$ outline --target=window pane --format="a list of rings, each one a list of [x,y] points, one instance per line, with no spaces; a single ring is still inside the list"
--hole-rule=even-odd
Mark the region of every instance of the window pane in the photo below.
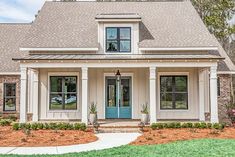
[[[172,77],[170,76],[161,76],[160,80],[161,82],[160,86],[160,90],[162,93],[167,92],[172,92]]]
[[[77,98],[76,94],[66,94],[65,97],[65,109],[70,110],[78,108],[77,107]]]
[[[115,85],[108,85],[108,105],[106,106],[111,107],[115,107],[116,105],[116,101],[115,97],[116,99]]]
[[[166,93],[161,93],[161,109],[173,109],[172,95],[173,94],[169,93],[164,94]]]
[[[51,92],[62,92],[62,77],[51,76],[50,79]]]
[[[117,39],[117,28],[107,28],[107,39]]]
[[[187,109],[187,94],[183,93],[176,93],[175,96],[175,105],[176,109]]]
[[[187,77],[183,76],[179,77],[181,76],[177,76],[176,78],[175,76],[175,88],[176,92],[187,92]]]
[[[77,90],[77,78],[75,77],[65,77],[65,84],[64,91],[65,93],[70,92],[76,92]]]
[[[16,96],[16,85],[14,84],[5,84],[5,96]]]
[[[117,41],[107,41],[107,51],[117,51],[118,49]]]
[[[130,41],[127,41],[123,40],[125,41],[120,41],[120,51],[123,52],[130,52],[131,46],[130,45]]]
[[[16,109],[16,105],[15,98],[7,98],[5,99],[5,103],[4,110],[7,111],[15,111]]]
[[[130,90],[129,83],[129,79],[122,79],[121,82],[121,105],[125,107],[126,107],[130,106]]]
[[[62,94],[51,94],[50,99],[50,109],[55,110],[59,109],[63,109],[63,103]]]
[[[120,39],[130,39],[131,38],[130,35],[130,28],[120,28]]]

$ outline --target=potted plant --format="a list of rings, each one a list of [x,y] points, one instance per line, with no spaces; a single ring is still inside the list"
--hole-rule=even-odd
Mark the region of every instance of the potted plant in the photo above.
[[[89,120],[92,125],[96,123],[97,121],[97,108],[95,103],[93,103],[95,102],[91,103],[91,105],[89,109],[90,111]]]
[[[148,116],[149,112],[148,111],[148,107],[147,103],[142,105],[141,116],[141,122],[145,124],[149,123],[148,122]]]

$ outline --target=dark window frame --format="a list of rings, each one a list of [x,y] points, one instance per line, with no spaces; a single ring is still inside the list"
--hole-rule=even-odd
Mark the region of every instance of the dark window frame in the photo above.
[[[131,40],[132,42],[131,34],[131,27],[106,27],[105,32],[105,43],[106,47],[105,48],[106,53],[130,53],[132,48]],[[120,51],[120,45],[121,41],[130,41],[130,51]],[[129,30],[130,39],[120,39],[120,29],[129,29],[130,31]],[[109,29],[117,29],[117,39],[108,39],[107,34],[108,36],[107,31]],[[117,51],[109,51],[107,50],[108,46],[108,42],[110,41],[116,41],[117,43]]]
[[[16,83],[4,83],[4,91],[3,106],[3,111],[6,112],[15,112],[16,110]],[[6,110],[5,106],[6,104],[6,99],[14,99],[15,101],[15,109],[13,110]],[[7,85],[14,85],[15,87],[15,96],[8,96],[6,95],[6,91]]]
[[[188,76],[186,75],[161,75],[160,78],[160,110],[187,110],[189,109],[188,106],[188,93],[189,95],[188,90]],[[162,77],[172,77],[172,92],[167,92],[168,93],[172,93],[172,107],[171,109],[169,108],[163,108],[162,105],[161,94],[164,93],[162,94],[167,93],[165,92],[161,92],[161,81]],[[186,92],[176,92],[175,87],[176,89],[175,78],[176,77],[185,77],[186,79]],[[186,108],[176,108],[176,94],[180,94],[178,93],[182,93],[186,95]]]
[[[55,75],[55,76],[54,75],[49,77],[51,79],[49,80],[50,82],[49,100],[49,110],[51,111],[66,110],[64,111],[69,110],[77,110],[78,108],[78,77],[76,76],[59,76]],[[65,83],[65,78],[67,77],[75,77],[76,79],[76,92],[66,92],[64,91]],[[76,96],[76,108],[74,109],[65,109],[65,95],[68,94],[75,94]],[[62,96],[62,109],[52,109],[51,106],[51,95],[53,95],[54,94],[61,94]],[[52,92],[51,78],[53,77],[57,77],[63,78],[62,79],[62,91],[60,92]]]
[[[217,96],[220,96],[221,94],[221,93],[220,86],[221,88],[220,83],[220,77],[218,77],[217,80]]]

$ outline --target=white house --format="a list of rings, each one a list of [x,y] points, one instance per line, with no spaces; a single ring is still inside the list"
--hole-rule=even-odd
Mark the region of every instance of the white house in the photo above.
[[[235,69],[233,64],[214,36],[210,34],[192,5],[189,1],[179,1],[177,2],[46,2],[35,20],[31,25],[20,45],[18,53],[25,54],[20,56],[11,56],[15,62],[18,62],[20,69],[20,121],[25,123],[28,119],[33,121],[78,120],[88,124],[89,105],[93,102],[97,105],[98,119],[140,119],[142,104],[149,104],[150,123],[165,120],[209,121],[214,122],[222,121],[225,116],[224,105],[230,101],[230,95],[231,75]]]

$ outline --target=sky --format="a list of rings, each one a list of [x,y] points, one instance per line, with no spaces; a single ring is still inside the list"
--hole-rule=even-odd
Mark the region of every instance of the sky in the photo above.
[[[46,0],[0,0],[0,23],[25,23],[32,22],[35,18],[35,14],[37,14],[38,10],[40,10],[45,1]]]

